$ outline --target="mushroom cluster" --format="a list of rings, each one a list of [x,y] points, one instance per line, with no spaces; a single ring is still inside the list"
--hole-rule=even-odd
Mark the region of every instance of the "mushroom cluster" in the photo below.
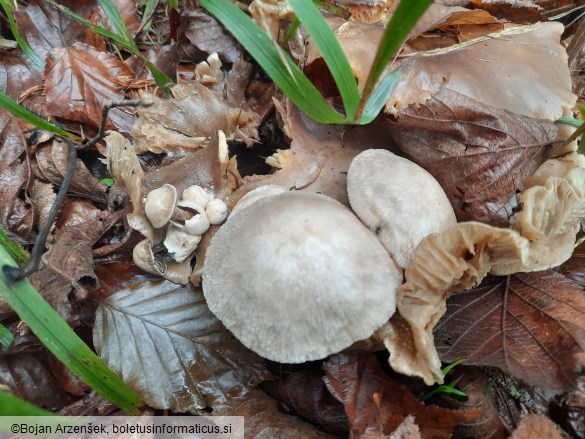
[[[228,217],[228,210],[226,205],[221,199],[215,199],[203,188],[197,185],[191,186],[184,190],[180,200],[176,188],[169,184],[165,184],[159,188],[152,190],[146,197],[144,204],[144,212],[150,224],[156,230],[166,229],[162,243],[169,259],[181,263],[185,261],[192,256],[201,240],[201,236],[213,225],[221,224]],[[165,259],[155,256],[153,248],[153,242],[147,238],[138,244],[133,251],[134,262],[143,270],[153,274],[164,275],[166,271]]]

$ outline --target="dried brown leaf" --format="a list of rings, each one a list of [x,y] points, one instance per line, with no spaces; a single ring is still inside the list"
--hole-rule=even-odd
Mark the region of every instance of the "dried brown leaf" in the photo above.
[[[419,427],[422,438],[427,439],[450,438],[454,427],[463,422],[469,422],[477,417],[478,412],[473,410],[449,410],[434,406],[426,406],[414,397],[407,388],[391,379],[382,369],[374,355],[369,354],[353,357],[338,354],[332,357],[323,365],[326,372],[325,381],[330,392],[344,404],[350,425],[351,438],[380,438],[395,431],[408,416],[414,416],[415,422]]]
[[[553,422],[552,422],[546,417],[540,414],[529,414],[523,418],[520,424],[510,437],[510,439],[531,439],[535,438],[548,439],[560,439],[563,437],[558,430]]]
[[[44,73],[48,110],[53,115],[77,122],[89,124],[96,127],[100,125],[102,107],[105,103],[123,99],[125,95],[119,88],[116,81],[133,78],[134,74],[126,65],[113,54],[101,52],[90,46],[78,43],[69,48],[61,48],[53,49],[47,59]],[[110,126],[122,132],[130,132],[134,117],[118,108],[111,110],[109,114]]]
[[[435,339],[440,357],[445,361],[453,361],[464,357],[467,363],[494,366],[533,385],[559,392],[572,388],[585,365],[585,294],[583,288],[558,273],[546,272],[520,273],[503,278],[489,277],[479,286],[469,291],[454,294],[447,304],[447,313],[435,328]]]
[[[0,109],[0,220],[4,229],[26,242],[30,238],[30,234],[33,224],[33,214],[27,192],[31,171],[24,138],[15,117],[5,110]]]
[[[557,131],[552,122],[527,118],[488,106],[452,91],[444,90],[423,104],[409,107],[400,112],[398,122],[388,122],[391,135],[407,157],[427,170],[437,179],[447,194],[459,221],[478,221],[493,225],[506,226],[516,206],[515,195],[524,189],[524,182],[546,160],[550,144],[555,140]]]
[[[181,12],[181,25],[179,28],[179,33],[180,49],[188,60],[199,61],[216,52],[222,61],[228,63],[232,63],[240,56],[236,40],[212,17],[201,9],[195,10],[190,10],[186,9]]]
[[[263,387],[269,395],[285,404],[289,408],[299,415],[320,426],[325,430],[337,434],[346,435],[349,429],[343,405],[329,393],[323,379],[323,375],[321,371],[309,369],[305,371],[294,373],[279,381],[264,383]]]
[[[145,402],[152,407],[180,413],[209,406],[213,408],[223,405],[231,398],[245,395],[250,387],[258,383],[268,375],[263,365],[263,360],[245,348],[231,335],[208,309],[201,291],[190,287],[180,287],[168,281],[152,281],[144,282],[139,276],[134,283],[104,300],[98,308],[94,330],[94,344],[102,359],[142,396]]]
[[[87,201],[77,200],[70,200],[62,207],[60,217],[55,230],[55,243],[44,256],[44,264],[39,271],[30,276],[31,283],[60,314],[65,319],[73,326],[77,326],[79,308],[77,302],[88,298],[91,294],[91,290],[97,286],[97,280],[94,270],[92,248],[94,244],[120,217],[120,213],[111,213],[100,210]]]
[[[455,5],[473,9],[480,9],[488,12],[492,15],[501,19],[505,19],[518,24],[531,23],[546,20],[543,14],[544,9],[535,2],[531,0],[442,0],[438,0],[437,3],[446,3],[450,5]]]
[[[66,173],[69,162],[68,156],[69,156],[67,144],[63,141],[55,140],[47,145],[43,145],[36,149],[35,154],[35,170],[38,178],[42,180],[50,182],[57,186],[60,186]],[[98,202],[104,203],[107,187],[101,184],[90,172],[81,160],[77,159],[74,175],[69,188],[68,193]]]
[[[286,412],[276,400],[271,398],[259,389],[253,389],[246,396],[229,400],[226,406],[214,410],[213,414],[219,416],[245,416],[245,439],[251,439],[277,438],[282,439],[332,439],[338,437],[322,431],[303,420]]]

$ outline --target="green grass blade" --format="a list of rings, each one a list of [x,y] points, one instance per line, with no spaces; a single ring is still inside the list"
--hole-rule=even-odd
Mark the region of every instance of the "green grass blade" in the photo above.
[[[465,359],[460,359],[450,364],[441,370],[441,373],[445,376],[451,372],[455,367],[463,363],[464,363]]]
[[[365,107],[359,122],[360,125],[370,124],[378,115],[388,100],[400,80],[402,73],[401,71],[395,71],[386,76],[374,91]]]
[[[63,319],[59,316],[33,287],[27,279],[11,283],[7,282],[4,276],[0,271],[0,293],[8,304],[31,329],[47,349],[51,352],[73,372],[86,383],[110,401],[127,412],[136,414],[141,403],[140,397],[132,390],[101,361],[93,351],[80,339]],[[0,267],[7,265],[14,266],[15,264],[4,248],[0,247]]]
[[[388,63],[392,58],[405,40],[409,33],[432,2],[432,0],[401,0],[392,17],[385,31],[382,39],[378,47],[376,55],[364,89],[356,116],[358,120],[361,116],[361,114],[380,77],[386,68]]]
[[[323,123],[334,123],[339,124],[349,122],[333,109],[308,79],[288,56],[281,50],[276,48],[269,36],[249,17],[229,0],[200,0],[199,3],[222,23],[255,59],[275,83],[299,109],[317,121]]]
[[[12,259],[16,262],[18,266],[23,266],[27,259],[28,259],[29,255],[21,246],[8,236],[5,230],[0,226],[0,244],[8,253]]]
[[[106,15],[117,31],[118,35],[122,36],[126,41],[128,45],[132,46],[135,50],[139,50],[134,40],[133,36],[127,27],[125,22],[114,3],[110,0],[98,0],[100,6]]]
[[[18,45],[26,56],[30,58],[39,68],[44,69],[45,65],[44,61],[32,50],[27,41],[23,38],[18,29],[11,6],[8,2],[8,0],[0,0],[0,4],[1,4],[5,12],[8,19],[11,31]]]
[[[352,120],[360,100],[360,96],[356,80],[349,62],[333,32],[324,18],[314,4],[312,0],[289,0],[290,5],[318,48],[336,83],[342,98],[347,118]]]
[[[8,348],[13,341],[14,341],[14,337],[11,332],[10,330],[0,323],[0,343],[4,348]]]
[[[170,85],[174,83],[172,79],[158,69],[140,52],[133,41],[131,42],[127,41],[125,37],[114,33],[103,27],[93,24],[64,6],[56,3],[52,0],[46,0],[46,2],[57,8],[65,14],[84,25],[98,34],[110,39],[114,41],[127,50],[141,58],[145,63],[147,67],[151,72],[158,86],[164,90]]]
[[[560,118],[555,121],[558,123],[560,123],[570,125],[576,127],[580,127],[583,123],[585,121],[573,118]]]
[[[9,418],[0,419],[0,430],[8,431],[13,423],[10,418],[13,416],[54,416],[55,414],[36,406],[16,397],[9,393],[4,391],[0,391],[0,416],[5,416]]]
[[[79,136],[68,132],[55,125],[54,125],[39,117],[0,91],[0,107],[5,109],[14,115],[42,130],[49,132],[75,140],[79,139]]]

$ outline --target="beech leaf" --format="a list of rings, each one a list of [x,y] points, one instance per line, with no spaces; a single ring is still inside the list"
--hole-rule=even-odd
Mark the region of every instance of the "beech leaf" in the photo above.
[[[435,339],[440,358],[446,362],[465,357],[465,363],[494,366],[532,385],[558,392],[572,388],[585,365],[585,294],[583,288],[560,274],[548,271],[530,273],[519,273],[506,277],[489,277],[479,286],[466,292],[454,294],[447,302],[447,312],[435,328]]]
[[[244,395],[249,387],[259,383],[267,374],[264,368],[262,359],[242,346],[208,309],[201,290],[190,287],[180,287],[168,281],[157,281],[145,282],[138,279],[131,287],[121,290],[101,302],[97,311],[93,337],[96,350],[109,367],[117,373],[152,407],[180,413],[208,407],[215,408],[225,403],[230,398]]]

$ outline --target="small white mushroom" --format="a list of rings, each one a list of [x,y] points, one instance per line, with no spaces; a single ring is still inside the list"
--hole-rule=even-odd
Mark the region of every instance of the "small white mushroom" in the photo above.
[[[193,214],[190,219],[185,220],[181,227],[183,228],[185,232],[194,235],[202,235],[210,228],[210,222],[207,216],[206,210],[199,204],[189,201],[183,200],[176,205],[180,208],[193,212]]]
[[[258,200],[234,215],[216,232],[207,250],[203,271],[203,289],[209,308],[244,345],[264,357],[279,362],[296,363],[323,358],[371,335],[391,317],[395,310],[396,290],[402,282],[402,273],[392,262],[383,246],[347,207],[326,196],[303,192],[287,192]]]
[[[194,185],[187,188],[183,191],[182,198],[184,200],[192,202],[197,204],[204,208],[206,207],[208,202],[213,198],[202,186]]]
[[[431,174],[416,164],[385,150],[373,149],[362,152],[353,159],[348,171],[347,181],[349,200],[352,208],[365,225],[373,232],[399,265],[404,268],[411,262],[414,251],[422,239],[431,234],[445,230],[456,224],[456,218],[452,207],[443,189]]]
[[[159,188],[152,190],[147,196],[145,202],[145,213],[154,228],[160,228],[165,226],[171,218],[173,214],[177,200],[177,192],[175,187],[169,184],[165,184]]]
[[[219,199],[213,199],[208,202],[205,210],[208,218],[211,225],[216,225],[220,224],[227,218],[228,214],[228,209],[226,203]]]
[[[201,235],[193,235],[185,232],[175,225],[171,224],[168,229],[165,240],[163,242],[169,253],[173,255],[174,260],[180,263],[187,259],[196,249],[201,239]]]
[[[133,250],[133,261],[139,268],[146,272],[160,276],[164,276],[167,271],[167,267],[164,261],[154,256],[152,248],[152,244],[147,238],[136,245]]]

